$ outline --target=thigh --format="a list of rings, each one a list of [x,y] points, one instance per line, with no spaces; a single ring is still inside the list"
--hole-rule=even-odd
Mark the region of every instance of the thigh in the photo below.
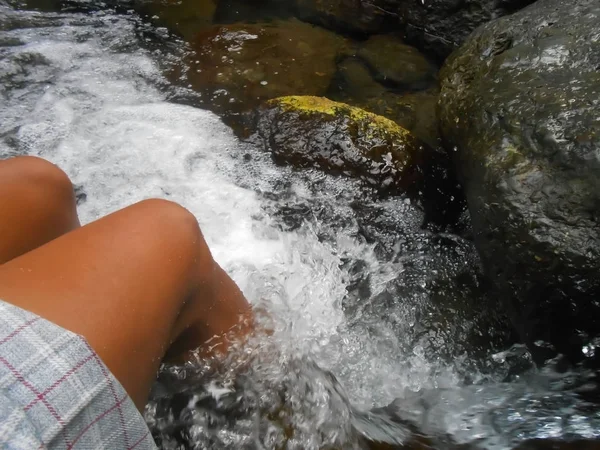
[[[39,315],[67,329],[84,336],[123,385],[138,406],[143,407],[162,357],[174,338],[172,332],[186,299],[202,288],[202,280],[198,278],[198,273],[210,273],[214,263],[200,233],[195,218],[183,208],[170,202],[156,200],[139,203],[75,230],[0,266],[0,298]]]

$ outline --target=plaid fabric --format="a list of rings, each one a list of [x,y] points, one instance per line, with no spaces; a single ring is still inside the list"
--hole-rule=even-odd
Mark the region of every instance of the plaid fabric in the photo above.
[[[60,327],[36,315],[0,300],[0,448],[29,450],[45,448],[52,449],[80,449],[139,450],[156,448],[147,426],[130,398],[84,338]]]

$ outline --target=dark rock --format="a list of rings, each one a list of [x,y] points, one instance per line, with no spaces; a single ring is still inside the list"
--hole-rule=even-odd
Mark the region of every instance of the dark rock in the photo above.
[[[155,25],[167,27],[170,31],[178,34],[186,39],[192,39],[195,34],[211,25],[216,9],[216,4],[214,0],[153,0],[153,1],[141,3],[139,6],[140,14],[148,16]]]
[[[376,33],[386,29],[394,22],[395,16],[389,14],[381,8],[378,1],[369,2],[362,0],[295,0],[296,7],[298,16],[302,19],[314,23],[330,28],[348,32],[363,33]]]
[[[296,0],[299,17],[318,24],[335,29],[366,34],[372,34],[390,31],[402,31],[410,44],[441,60],[446,57],[463,42],[470,33],[480,25],[496,18],[515,12],[533,2],[535,0],[374,0],[370,1],[358,0]]]
[[[229,24],[239,22],[259,22],[263,23],[275,19],[290,19],[293,15],[293,10],[288,3],[278,0],[219,0],[215,17],[215,23],[224,24]]]
[[[237,24],[213,27],[198,34],[192,44],[195,51],[187,60],[187,79],[194,89],[210,97],[211,109],[221,112],[256,105],[264,100],[286,95],[321,95],[325,93],[335,72],[335,59],[345,44],[344,39],[326,30],[295,20],[254,24]]]
[[[258,134],[265,149],[271,152],[276,160],[288,162],[300,167],[314,167],[334,173],[355,176],[384,191],[395,190],[405,191],[421,176],[413,167],[422,158],[426,147],[409,132],[388,119],[348,105],[331,101],[325,98],[306,96],[295,96],[275,99],[267,102],[260,112],[257,126]]]
[[[394,121],[410,131],[433,148],[440,147],[441,143],[439,128],[439,122],[437,108],[439,89],[435,87],[428,90],[405,94],[399,94],[388,92],[381,96],[371,98],[362,104],[363,108],[367,110],[384,116]]]
[[[390,119],[411,132],[418,138],[434,148],[441,146],[438,120],[437,107],[439,88],[434,86],[426,90],[401,93],[390,89],[375,81],[370,70],[364,61],[355,57],[348,57],[338,64],[336,76],[327,94],[334,100],[350,104]]]
[[[437,70],[416,48],[407,45],[394,35],[376,35],[371,37],[360,46],[357,55],[365,61],[374,74],[375,80],[385,85],[406,90],[423,89],[429,87],[434,83]]]
[[[541,0],[517,14],[486,25],[476,31],[450,59],[441,72],[442,91],[440,103],[442,132],[450,144],[456,146],[456,165],[465,187],[477,246],[488,274],[500,289],[519,334],[532,351],[538,363],[561,352],[573,363],[586,359],[591,365],[600,362],[600,352],[593,340],[600,332],[600,36],[600,3],[595,0],[564,2],[560,0]]]
[[[600,450],[600,442],[597,440],[586,440],[582,439],[572,440],[544,439],[534,439],[523,442],[513,449],[516,450]]]
[[[374,79],[370,70],[364,61],[358,58],[350,56],[344,59],[338,63],[336,76],[332,86],[331,93],[342,102],[352,101],[360,103],[365,102],[372,98],[376,98],[384,96],[389,91]],[[357,104],[353,106],[361,106]]]
[[[405,36],[408,42],[429,54],[437,56],[441,61],[445,58],[463,42],[472,31],[482,24],[494,19],[510,14],[534,2],[536,0],[396,0],[396,10],[400,18],[400,23],[404,26]]]
[[[253,138],[279,162],[292,164],[297,167],[314,167],[331,173],[357,177],[383,194],[405,193],[419,201],[425,212],[425,225],[430,223],[444,227],[455,223],[462,210],[460,189],[448,167],[448,159],[446,155],[426,145],[411,133],[389,119],[346,104],[335,102],[322,97],[296,96],[271,100],[258,110],[255,122],[251,128],[256,130]]]

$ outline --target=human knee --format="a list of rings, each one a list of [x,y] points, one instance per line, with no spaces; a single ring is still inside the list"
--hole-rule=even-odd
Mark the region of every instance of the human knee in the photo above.
[[[158,199],[149,199],[139,203],[137,207],[144,210],[144,214],[148,216],[149,221],[152,225],[152,232],[163,244],[167,244],[173,249],[177,251],[182,258],[189,258],[191,262],[195,262],[210,255],[206,244],[203,237],[196,217],[188,210],[177,203],[168,200]]]
[[[57,166],[48,161],[37,157],[29,156],[22,156],[14,159],[14,172],[18,177],[19,183],[23,183],[29,192],[35,192],[35,199],[41,203],[41,206],[45,206],[60,211],[66,208],[74,209],[75,203],[75,196],[73,186],[67,174]]]

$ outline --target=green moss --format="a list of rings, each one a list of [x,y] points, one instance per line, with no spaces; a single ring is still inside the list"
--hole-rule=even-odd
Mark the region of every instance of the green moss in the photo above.
[[[309,96],[287,96],[273,99],[267,102],[268,106],[276,106],[281,108],[286,111],[302,113],[311,115],[316,113],[333,117],[346,116],[351,120],[360,124],[366,127],[374,132],[379,131],[405,138],[410,136],[409,132],[391,120],[384,117],[344,103],[335,102],[323,97]]]

